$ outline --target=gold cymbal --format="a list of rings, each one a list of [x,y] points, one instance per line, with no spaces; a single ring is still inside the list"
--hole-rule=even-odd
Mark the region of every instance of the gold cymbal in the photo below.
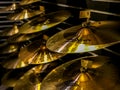
[[[40,35],[40,33],[36,33],[38,34],[24,34],[26,35],[22,34],[18,34],[14,35],[9,38],[8,37],[8,41],[7,39],[8,43],[18,43],[28,41]]]
[[[40,1],[41,0],[23,0],[18,4],[23,5],[25,5],[32,4],[32,3]]]
[[[47,14],[41,17],[42,16],[37,17],[26,23],[20,27],[20,33],[24,33],[25,34],[38,32],[48,29],[57,25],[69,18],[71,14],[69,14],[71,13],[65,10],[60,10],[62,11],[58,11]]]
[[[60,53],[81,53],[85,52],[92,51],[104,48],[112,45],[119,42],[120,40],[120,36],[118,32],[119,32],[119,26],[120,22],[118,21],[98,21],[94,22],[91,22],[90,25],[82,26],[84,25],[77,25],[69,28],[60,32],[59,32],[48,39],[47,43],[46,44],[47,48],[52,51]]]
[[[0,36],[5,37],[9,37],[14,35],[20,32],[19,31],[19,30],[17,25],[15,23],[12,28],[13,29],[8,30],[4,30],[4,31],[0,33]]]
[[[16,10],[18,5],[15,3],[13,3],[13,4],[4,8],[0,9],[1,13],[2,11],[6,12],[4,11],[9,11]]]
[[[14,53],[18,51],[19,50],[19,46],[15,44],[7,44],[1,47],[0,48],[0,55],[5,55]]]
[[[91,56],[93,57],[86,57],[73,60],[61,65],[54,69],[45,77],[41,83],[41,89],[39,90],[115,90],[116,85],[117,81],[119,78],[118,70],[115,65],[110,62],[110,58],[103,56],[99,56],[95,57]],[[101,59],[103,62],[102,64],[100,63],[99,64],[97,67],[93,67],[91,67],[95,65],[96,66],[96,64],[98,61],[99,63]],[[105,60],[108,59],[107,61]],[[98,58],[100,57],[100,59]],[[84,63],[83,61],[84,59]]]
[[[16,84],[13,89],[14,90],[22,90],[20,89],[25,90],[40,90],[41,84],[41,82],[43,78],[41,77],[40,76],[40,72],[41,74],[43,67],[44,69],[44,65],[42,65],[35,67],[35,68],[30,70],[26,73],[25,74],[24,76],[19,79],[16,83]],[[36,67],[37,69],[39,66],[39,72],[36,72]]]
[[[29,11],[26,9],[25,9],[19,13],[12,14],[8,15],[8,19],[13,20],[14,21],[27,19],[32,17],[43,13],[43,11],[37,11],[39,10],[35,11]]]
[[[35,64],[34,65],[32,64],[30,65],[28,65],[28,66],[16,69],[8,69],[9,71],[5,73],[6,74],[2,77],[1,81],[2,85],[4,85],[10,87],[14,87],[17,81],[23,76],[30,70],[35,67],[39,65]]]
[[[32,42],[28,45],[20,49],[18,56],[18,58],[16,58],[13,60],[14,59],[7,61],[6,61],[2,63],[3,67],[12,69],[15,68],[19,68],[24,67],[30,64],[43,64],[51,62],[57,60],[62,57],[66,55],[67,54],[60,54],[55,52],[49,51],[46,47],[46,41],[48,38],[48,36],[44,35],[43,34],[43,39],[37,40],[36,40],[33,42]]]

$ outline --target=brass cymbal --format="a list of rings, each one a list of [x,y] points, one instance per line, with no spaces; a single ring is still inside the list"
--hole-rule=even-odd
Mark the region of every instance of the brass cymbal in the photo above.
[[[52,51],[60,53],[81,53],[85,52],[92,51],[104,48],[112,45],[119,42],[120,40],[120,36],[118,32],[119,32],[119,26],[120,22],[118,21],[97,21],[95,22],[91,22],[89,25],[83,26],[84,24],[74,26],[60,32],[59,32],[48,39],[47,43],[46,44],[47,48]]]
[[[13,4],[4,8],[0,9],[1,13],[2,11],[6,12],[4,11],[9,11],[16,10],[18,5],[15,3],[13,3]]]
[[[86,57],[73,60],[61,65],[54,69],[45,77],[41,83],[41,89],[39,90],[115,90],[116,84],[119,79],[118,68],[116,70],[116,66],[110,62],[109,58],[104,57],[106,56],[98,56],[96,57]],[[101,64],[100,60],[101,60],[104,62]],[[93,67],[91,66],[95,66],[98,65],[97,67]],[[105,60],[108,59],[107,61]],[[98,63],[99,61],[100,63]]]
[[[30,70],[26,73],[25,74],[24,76],[19,79],[16,83],[16,84],[13,89],[14,90],[21,90],[19,89],[26,90],[40,90],[41,83],[42,79],[42,77],[40,77],[40,73],[42,72],[42,68],[44,68],[44,65],[42,65],[35,67],[35,68]],[[36,72],[36,68],[39,67],[39,72]]]
[[[9,30],[10,29],[6,30],[5,30],[2,32],[0,34],[1,37],[9,37],[18,33],[19,33],[19,30],[17,25],[15,23],[12,28]]]
[[[71,13],[65,10],[60,10],[62,11],[58,11],[47,14],[41,17],[41,16],[35,18],[28,22],[24,24],[20,27],[20,33],[24,33],[25,34],[38,32],[48,29],[57,25],[69,18],[71,14],[69,14]]]
[[[0,55],[5,55],[14,53],[18,51],[19,50],[19,46],[15,44],[7,44],[1,47],[0,48]],[[7,56],[6,55],[6,57],[7,57]]]
[[[44,35],[43,34],[43,39],[37,40],[36,40],[33,42],[32,42],[26,46],[20,49],[18,56],[18,57],[8,61],[3,62],[2,65],[4,68],[10,68],[8,69],[19,68],[24,67],[30,64],[43,64],[51,62],[57,60],[62,57],[66,55],[67,54],[60,54],[55,52],[49,51],[46,47],[46,41],[48,38],[48,36]]]
[[[8,41],[7,39],[8,43],[18,43],[28,41],[40,35],[40,33],[36,33],[38,34],[18,34],[14,35],[9,38],[8,37]]]
[[[5,74],[2,78],[1,81],[2,85],[4,85],[10,87],[14,87],[17,81],[23,76],[30,70],[35,67],[39,65],[35,64],[32,64],[30,65],[29,65],[25,67],[15,69],[11,69],[6,73]]]
[[[32,17],[43,13],[43,11],[37,11],[39,10],[34,11],[30,11],[26,9],[25,9],[19,13],[12,14],[8,15],[8,19],[15,21],[27,19]]]
[[[18,4],[23,5],[25,5],[32,4],[32,3],[40,1],[41,0],[23,0]]]

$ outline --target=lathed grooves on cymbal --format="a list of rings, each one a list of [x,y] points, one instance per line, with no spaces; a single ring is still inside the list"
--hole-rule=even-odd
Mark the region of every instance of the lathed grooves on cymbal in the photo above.
[[[8,11],[16,10],[17,9],[17,5],[18,4],[14,3],[13,4],[4,8],[0,9],[0,11],[5,11],[3,12]]]
[[[118,89],[114,89],[119,87],[119,84],[117,87],[117,80],[119,80],[119,74],[118,69],[115,65],[110,62],[110,58],[109,58],[105,56],[88,56],[90,57],[85,57],[76,59],[63,64],[54,69],[45,77],[41,83],[41,89],[39,90],[120,90]],[[92,64],[90,65],[86,64],[88,65],[88,67],[82,66],[82,64],[81,60],[84,60],[86,63],[86,59],[87,60],[91,62],[92,60]],[[98,67],[93,67],[93,66],[97,66]]]
[[[48,39],[47,43],[46,45],[49,50],[60,53],[81,53],[85,52],[92,51],[105,48],[106,47],[107,47],[119,42],[120,40],[119,35],[118,31],[119,33],[119,26],[120,22],[118,21],[98,21],[94,22],[91,22],[89,26],[87,26],[77,25],[69,28],[57,33]]]
[[[32,3],[40,1],[41,0],[23,0],[18,4],[23,5],[25,5],[32,4]]]
[[[4,30],[4,31],[0,33],[0,36],[4,37],[8,37],[13,35],[19,33],[19,29],[17,25],[13,25],[12,29],[8,30]]]
[[[25,9],[19,13],[12,14],[8,15],[8,19],[13,20],[14,21],[27,19],[32,17],[43,13],[43,11],[37,11],[39,10],[34,11],[30,11],[26,9]]]
[[[71,16],[70,12],[69,12],[66,10],[62,10],[58,11],[50,13],[47,14],[42,16],[43,17],[39,16],[24,24],[20,27],[20,33],[26,34],[38,32],[48,29],[57,25],[66,20]]]

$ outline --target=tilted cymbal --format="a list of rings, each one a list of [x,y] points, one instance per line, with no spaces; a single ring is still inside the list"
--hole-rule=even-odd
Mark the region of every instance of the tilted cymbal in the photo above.
[[[41,83],[41,89],[39,90],[116,90],[115,88],[117,83],[118,78],[119,80],[119,75],[118,68],[116,68],[116,66],[110,62],[110,58],[103,56],[98,56],[96,57],[85,57],[73,60],[61,65],[54,69],[45,77]],[[116,89],[118,90],[120,89]]]
[[[120,22],[118,21],[97,21],[95,22],[90,22],[90,24],[89,25],[85,25],[83,24],[74,26],[60,32],[59,32],[48,39],[47,43],[46,45],[49,50],[60,53],[81,53],[85,52],[92,51],[104,48],[119,42],[120,41],[120,37],[119,32],[118,34],[120,28],[119,27]]]
[[[25,5],[32,4],[32,3],[40,1],[41,0],[23,0],[18,4],[23,5]]]
[[[35,11],[29,11],[26,9],[25,8],[22,12],[8,15],[8,19],[13,20],[14,21],[27,19],[32,17],[43,13],[43,11],[37,11],[39,10]]]
[[[3,67],[7,68],[12,66],[11,65],[15,68],[19,68],[24,67],[30,64],[43,64],[51,62],[57,60],[62,57],[66,55],[67,54],[60,54],[55,52],[49,51],[46,47],[46,36],[44,36],[43,39],[39,40],[37,40],[31,43],[23,48],[21,48],[17,59],[16,57],[16,60],[12,61],[14,60],[10,61],[9,59],[9,61],[4,63],[3,65],[2,63]]]
[[[17,5],[18,4],[14,3],[13,4],[4,8],[0,9],[1,13],[2,11],[6,12],[4,11],[9,11],[16,10],[17,9]]]
[[[24,33],[25,34],[38,32],[48,29],[57,25],[69,18],[71,14],[69,14],[71,13],[65,10],[61,10],[59,11],[53,12],[45,15],[41,17],[42,16],[37,17],[26,23],[20,27],[20,33]]]
[[[41,65],[36,67],[35,68],[30,70],[26,73],[25,74],[24,76],[19,79],[16,83],[16,84],[13,89],[14,90],[22,90],[20,89],[25,90],[40,90],[41,84],[41,82],[43,78],[40,74],[44,69],[43,68],[47,66],[45,65]],[[39,68],[39,72],[36,72],[36,68]]]
[[[32,64],[30,65],[28,65],[28,66],[16,69],[11,69],[6,73],[4,75],[1,80],[2,85],[4,85],[10,87],[14,87],[17,81],[23,76],[25,76],[23,75],[27,73],[26,72],[39,65],[35,64],[36,65]]]
[[[19,43],[23,42],[28,41],[40,35],[40,33],[36,33],[38,34],[18,34],[14,35],[9,38],[8,38],[7,42],[8,40],[8,43]]]
[[[6,55],[6,58],[8,54],[10,54],[18,52],[19,48],[20,47],[16,44],[7,44],[1,47],[0,48],[0,55]]]
[[[1,32],[0,31],[0,36],[3,37],[9,37],[18,33],[19,33],[19,30],[17,25],[15,25],[17,24],[13,25],[12,29],[8,30],[10,29],[5,30]]]

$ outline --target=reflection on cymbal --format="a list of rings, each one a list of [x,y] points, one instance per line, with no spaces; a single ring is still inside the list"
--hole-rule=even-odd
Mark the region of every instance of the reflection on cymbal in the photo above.
[[[21,12],[16,14],[12,14],[8,15],[8,19],[13,20],[14,21],[27,19],[32,17],[43,13],[43,11],[33,11],[31,12],[26,9],[25,9]]]
[[[32,3],[40,1],[41,0],[23,0],[18,4],[23,5],[25,5],[32,4]]]
[[[32,63],[31,65],[24,67],[16,69],[12,69],[10,70],[3,76],[1,81],[2,85],[5,85],[9,87],[14,87],[17,81],[28,71],[37,66],[39,66],[37,64],[33,65]]]
[[[46,44],[48,49],[52,51],[54,51],[60,53],[81,53],[85,52],[92,51],[104,48],[119,42],[120,41],[120,37],[118,36],[120,36],[118,32],[119,30],[119,26],[120,22],[116,21],[97,21],[99,22],[95,21],[97,22],[93,22],[88,26],[84,26],[80,25],[74,26],[60,32],[59,32],[51,37],[51,38],[48,39],[47,44]]]
[[[9,37],[18,33],[19,31],[18,26],[17,25],[13,25],[12,29],[8,30],[4,30],[4,31],[0,33],[0,36],[5,37]]]
[[[60,66],[59,66],[51,71],[43,80],[41,84],[41,89],[39,90],[116,90],[114,89],[116,86],[117,81],[119,78],[119,76],[117,68],[111,63],[107,57],[103,56],[98,56],[96,57],[87,57],[81,58],[74,60],[68,62]],[[92,69],[92,65],[95,66],[98,61],[99,63],[101,59],[105,60],[106,62],[102,62],[104,63],[104,64],[97,66],[99,67],[93,68]],[[85,63],[83,63],[83,61],[80,60],[84,60]],[[108,60],[106,61],[106,57]],[[100,59],[98,58],[100,57]],[[94,63],[95,61],[96,63]],[[100,62],[99,64],[101,64]],[[92,61],[92,64],[91,63]]]
[[[17,9],[17,5],[18,4],[14,3],[13,4],[7,7],[0,9],[0,11],[5,11],[3,12],[8,11],[16,10]]]
[[[19,50],[19,46],[15,44],[7,44],[1,47],[0,48],[0,55],[5,55],[17,52]],[[6,57],[7,57],[7,56],[6,55]]]
[[[26,23],[20,27],[20,33],[24,33],[25,34],[38,32],[48,29],[57,25],[69,18],[71,14],[70,13],[70,12],[63,10],[55,12],[54,12],[47,14],[42,17],[41,16],[37,17]]]

